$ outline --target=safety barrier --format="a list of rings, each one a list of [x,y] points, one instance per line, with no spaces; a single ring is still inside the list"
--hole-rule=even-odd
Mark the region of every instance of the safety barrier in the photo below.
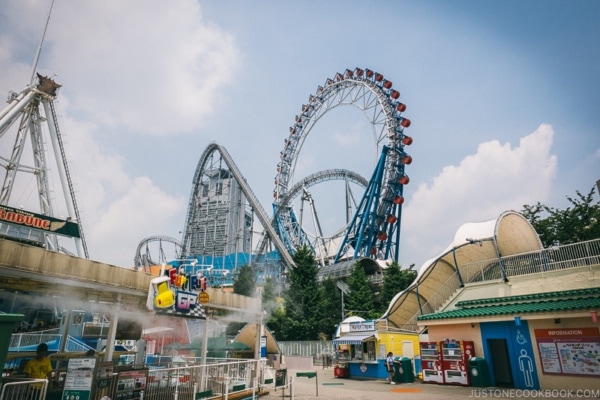
[[[177,400],[224,399],[233,398],[237,399],[258,397],[258,394],[266,391],[266,387],[263,383],[265,364],[264,360],[259,361],[253,360],[240,360],[201,365],[189,365],[170,368],[157,368],[149,366],[147,383],[144,393],[144,400],[162,400],[173,399]],[[258,373],[255,372],[258,364]]]
[[[4,380],[2,383],[2,388],[0,392],[0,400],[44,400],[46,396],[48,384],[48,380],[44,379],[34,379],[20,380],[14,379],[16,380]]]

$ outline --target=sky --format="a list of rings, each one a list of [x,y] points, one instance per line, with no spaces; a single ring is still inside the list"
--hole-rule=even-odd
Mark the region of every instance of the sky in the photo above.
[[[539,202],[563,210],[577,191],[587,195],[600,177],[600,2],[593,0],[466,1],[458,0],[400,1],[344,1],[142,0],[55,0],[36,71],[61,83],[56,105],[91,260],[131,268],[138,243],[147,237],[159,235],[181,238],[196,165],[204,149],[213,141],[226,148],[265,209],[270,211],[279,153],[297,114],[317,87],[339,72],[361,66],[381,73],[394,84],[407,108],[403,115],[413,122],[405,132],[415,140],[407,149],[414,162],[405,169],[411,182],[405,187],[399,264],[419,266],[445,249],[461,224],[495,219],[503,212]],[[330,112],[314,126],[301,152],[295,177],[328,168],[349,168],[370,178],[377,154],[366,117],[352,107]],[[0,93],[21,92],[30,81],[33,63],[50,7],[50,0],[6,0],[0,10]],[[32,202],[38,198],[29,182],[16,202]],[[1,156],[12,150],[13,142],[0,137]],[[328,210],[320,216],[327,223]]]

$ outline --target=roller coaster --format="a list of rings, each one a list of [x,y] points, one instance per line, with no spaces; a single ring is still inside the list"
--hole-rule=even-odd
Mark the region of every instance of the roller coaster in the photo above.
[[[201,265],[212,265],[220,269],[231,263],[244,263],[282,267],[284,271],[294,266],[292,255],[301,245],[312,248],[321,266],[365,258],[384,260],[397,260],[399,255],[400,227],[404,197],[404,186],[410,182],[404,168],[413,161],[404,149],[414,141],[403,132],[412,122],[401,114],[407,109],[392,83],[381,74],[369,69],[356,68],[346,70],[325,81],[301,108],[290,129],[276,167],[273,210],[270,218],[224,146],[212,143],[205,149],[196,168],[183,235],[181,255],[196,258]],[[369,181],[357,173],[346,169],[329,169],[315,172],[298,180],[294,179],[295,170],[304,142],[317,123],[327,112],[341,106],[354,106],[364,113],[371,127],[375,145],[378,149],[379,157]],[[346,223],[329,235],[324,235],[311,191],[314,186],[332,180],[342,180],[345,185],[345,201]],[[312,217],[312,232],[307,231],[304,213],[305,203],[310,210],[308,219]],[[362,190],[362,198],[357,203],[352,188]]]
[[[275,171],[272,210],[271,216],[264,208],[224,145],[210,143],[200,157],[194,176],[186,218],[181,239],[158,235],[148,237],[140,242],[134,257],[135,267],[144,271],[149,265],[169,262],[178,265],[194,260],[195,265],[206,270],[231,272],[228,279],[234,279],[236,267],[246,264],[255,266],[267,276],[276,275],[294,267],[293,255],[298,248],[306,245],[313,250],[321,267],[364,258],[375,260],[398,260],[404,188],[410,181],[404,170],[413,160],[404,149],[414,141],[403,132],[412,122],[402,115],[406,108],[392,82],[379,73],[369,69],[355,68],[329,78],[311,94],[296,116],[286,136]],[[0,158],[0,164],[6,171],[0,195],[1,216],[0,235],[19,237],[56,251],[64,250],[55,238],[59,235],[75,238],[78,256],[88,256],[55,110],[53,105],[59,85],[50,78],[39,75],[20,93],[10,93],[8,107],[0,113],[0,138],[7,141],[9,127],[18,124],[11,153]],[[357,172],[342,168],[318,170],[296,180],[296,171],[305,142],[324,115],[341,106],[352,106],[363,113],[372,131],[373,142],[378,156],[369,180]],[[341,181],[344,200],[335,207],[344,212],[344,223],[327,232],[323,229],[314,192],[322,185],[331,181]],[[51,171],[46,161],[42,126],[48,127],[63,190],[68,218],[59,218],[48,189],[47,171]],[[21,212],[10,198],[17,173],[32,173],[36,178],[41,207],[39,213]],[[170,259],[159,250],[158,259],[150,253],[151,243],[174,246],[176,255]],[[32,139],[33,167],[25,166],[22,157],[27,132]],[[39,220],[56,228],[43,230],[26,222]]]

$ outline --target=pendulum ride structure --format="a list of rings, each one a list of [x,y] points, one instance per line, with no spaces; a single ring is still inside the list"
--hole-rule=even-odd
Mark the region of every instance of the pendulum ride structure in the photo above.
[[[37,74],[37,78],[20,93],[10,92],[8,102],[8,106],[0,112],[0,141],[7,142],[12,136],[16,137],[9,157],[0,156],[0,166],[4,167],[5,173],[0,193],[0,235],[38,245],[52,251],[71,253],[59,244],[59,236],[74,238],[77,256],[88,259],[88,253],[80,221],[81,221],[59,127],[54,102],[59,86],[53,79]],[[35,177],[39,202],[39,211],[26,211],[13,200],[15,186],[18,176],[29,173]],[[67,217],[57,217],[57,207],[51,195],[50,174],[44,129],[48,132],[56,164],[56,169],[61,185]],[[31,143],[33,165],[25,165],[24,153],[28,136]],[[16,132],[10,128],[16,127]]]

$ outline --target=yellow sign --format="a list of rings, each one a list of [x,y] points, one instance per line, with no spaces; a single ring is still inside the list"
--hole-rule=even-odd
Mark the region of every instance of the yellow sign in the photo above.
[[[199,302],[204,304],[210,301],[210,297],[209,297],[208,293],[204,292],[202,292],[198,294],[198,298]]]

